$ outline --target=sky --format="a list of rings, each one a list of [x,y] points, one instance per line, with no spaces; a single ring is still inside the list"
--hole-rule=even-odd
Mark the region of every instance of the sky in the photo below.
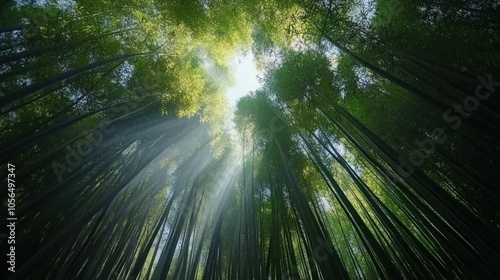
[[[239,99],[243,96],[247,95],[248,93],[257,89],[261,86],[257,78],[259,74],[262,78],[262,74],[256,69],[256,65],[254,59],[253,53],[250,51],[245,54],[239,54],[232,58],[230,62],[230,67],[232,72],[234,76],[235,81],[234,85],[226,90],[226,94],[229,105],[234,111],[236,108],[236,104]]]

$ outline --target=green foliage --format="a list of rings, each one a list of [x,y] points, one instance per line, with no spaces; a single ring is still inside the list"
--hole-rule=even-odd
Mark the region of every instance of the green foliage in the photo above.
[[[500,100],[493,92],[499,75],[498,2],[451,1],[268,1],[264,0],[212,1],[80,1],[20,1],[0,5],[0,163],[16,165],[16,214],[19,222],[16,234],[16,272],[9,279],[435,279],[498,279],[500,225],[496,171],[500,167],[498,127]],[[240,99],[233,116],[224,93],[234,82],[228,63],[233,55],[252,50],[265,74],[261,88]],[[9,177],[4,167],[0,177]]]

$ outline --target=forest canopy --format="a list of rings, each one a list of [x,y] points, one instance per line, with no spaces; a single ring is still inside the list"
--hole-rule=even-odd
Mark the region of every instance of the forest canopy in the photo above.
[[[500,96],[500,1],[404,0],[273,0],[137,0],[112,1],[66,0],[54,1],[6,0],[0,3],[0,169],[2,212],[0,239],[9,279],[457,279],[500,279],[500,191],[497,173],[500,169]],[[230,61],[241,54],[251,54],[259,71],[260,89],[241,93],[234,112],[228,104],[227,92],[237,83]]]

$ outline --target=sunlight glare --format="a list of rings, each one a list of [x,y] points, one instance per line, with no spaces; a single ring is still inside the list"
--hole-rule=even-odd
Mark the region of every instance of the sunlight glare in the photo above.
[[[239,54],[232,58],[230,62],[230,67],[233,73],[235,81],[234,85],[227,90],[226,93],[229,105],[234,110],[236,110],[236,105],[238,100],[242,97],[259,88],[260,88],[261,84],[259,81],[258,76],[262,77],[261,73],[257,70],[255,62],[253,53],[250,51],[244,54]]]

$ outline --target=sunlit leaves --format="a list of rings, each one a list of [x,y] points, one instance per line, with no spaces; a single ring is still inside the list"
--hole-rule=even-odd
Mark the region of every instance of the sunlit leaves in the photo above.
[[[388,174],[396,176],[398,152],[411,150],[413,138],[428,139],[427,127],[440,124],[424,102],[408,98],[406,89],[361,68],[359,60],[408,80],[426,83],[426,88],[441,87],[439,79],[450,81],[450,76],[468,77],[463,69],[446,68],[423,57],[405,61],[389,48],[397,46],[410,54],[419,53],[421,44],[434,47],[439,40],[426,33],[425,22],[439,20],[428,29],[451,42],[464,40],[464,45],[481,35],[460,34],[456,39],[446,35],[448,23],[468,23],[459,15],[421,19],[417,34],[400,45],[398,38],[401,26],[368,24],[359,12],[357,1],[192,1],[126,1],[122,3],[85,1],[43,1],[16,7],[0,21],[9,23],[3,30],[21,28],[20,32],[2,31],[11,42],[1,42],[2,71],[17,71],[1,85],[8,93],[90,63],[137,52],[149,52],[144,56],[112,63],[47,88],[33,92],[33,98],[11,105],[12,112],[0,119],[2,159],[22,162],[19,193],[24,228],[18,236],[26,246],[18,248],[24,262],[19,279],[32,277],[99,279],[105,277],[140,279],[158,278],[187,279],[280,279],[298,276],[302,279],[451,279],[458,275],[473,280],[484,271],[487,278],[498,272],[496,266],[498,230],[494,189],[481,184],[490,167],[498,165],[496,143],[464,129],[464,141],[433,147],[433,155],[411,176],[387,178]],[[264,87],[239,100],[234,121],[238,134],[233,139],[227,122],[230,118],[224,91],[231,83],[228,61],[236,52],[251,49],[267,63]],[[327,38],[333,45],[337,39],[345,46],[334,68],[329,58],[338,51],[327,44]],[[49,167],[52,160],[70,166],[60,180]],[[445,1],[424,1],[423,6],[460,7]],[[420,13],[394,14],[397,7],[385,7],[395,18],[413,18]],[[462,161],[463,147],[472,145],[470,161]],[[434,59],[452,49],[435,47]],[[38,50],[19,59],[16,53],[26,50]],[[35,20],[37,12],[45,12],[41,22]],[[488,15],[493,9],[479,10],[479,14]],[[77,121],[63,129],[68,118]],[[484,19],[471,22],[491,26]],[[128,99],[118,107],[105,107]],[[451,87],[463,86],[459,78]],[[112,123],[103,132],[102,122]],[[470,203],[471,194],[479,199]],[[25,34],[27,26],[36,28]],[[236,140],[241,149],[233,149]]]
[[[208,13],[209,17],[203,33],[200,40],[207,49],[213,60],[218,64],[224,65],[229,62],[229,58],[233,55],[240,49],[249,48],[252,42],[252,37],[251,37],[253,26],[248,14],[238,8],[237,4],[218,3],[215,0],[212,4]]]

